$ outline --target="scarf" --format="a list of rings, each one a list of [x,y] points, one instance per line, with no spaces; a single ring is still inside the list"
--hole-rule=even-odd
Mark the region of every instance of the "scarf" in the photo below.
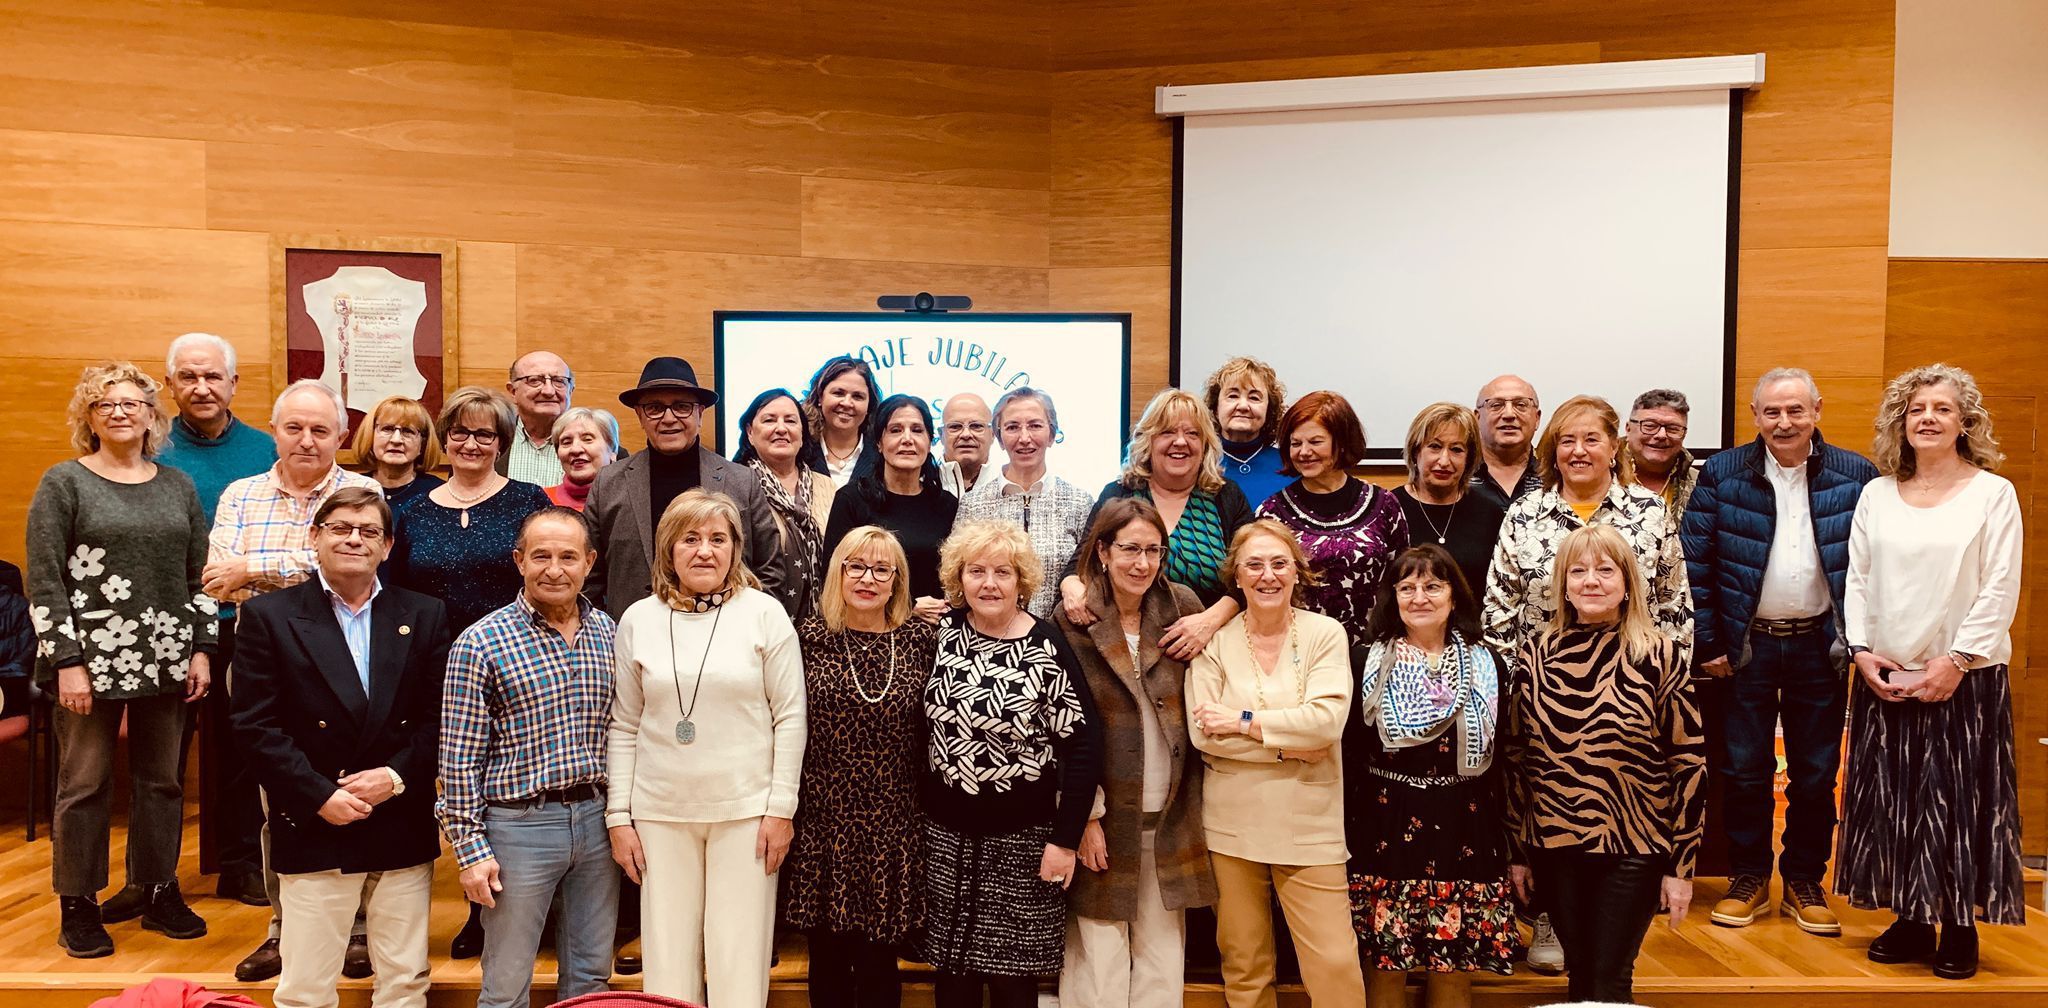
[[[1498,669],[1489,652],[1468,644],[1453,630],[1444,657],[1451,666],[1447,684],[1434,679],[1420,653],[1396,640],[1373,643],[1363,665],[1360,693],[1364,723],[1377,726],[1383,744],[1390,750],[1411,747],[1432,741],[1456,724],[1460,776],[1475,776],[1486,771],[1492,760],[1493,741],[1498,721]]]
[[[1220,570],[1228,549],[1219,509],[1214,496],[1198,490],[1190,494],[1181,516],[1169,537],[1165,569],[1166,579],[1197,590],[1213,590],[1222,586]],[[1149,489],[1139,493],[1150,504],[1151,496]]]
[[[717,609],[737,593],[738,587],[711,593],[692,593],[683,597],[679,591],[679,600],[671,606],[675,611],[699,614]]]
[[[796,493],[792,495],[758,457],[748,462],[758,475],[767,502],[778,517],[784,536],[784,545],[790,568],[790,582],[800,587],[794,619],[800,621],[817,609],[821,579],[818,568],[822,561],[822,535],[812,510],[814,494],[809,472],[799,467]]]

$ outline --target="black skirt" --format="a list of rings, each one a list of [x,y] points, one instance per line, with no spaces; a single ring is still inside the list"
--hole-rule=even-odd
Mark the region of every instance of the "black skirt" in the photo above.
[[[925,826],[926,913],[918,951],[922,959],[944,973],[981,973],[1003,976],[1039,976],[1057,974],[1063,967],[1065,912],[1064,888],[1038,878],[1043,851],[1052,834],[1049,823],[1011,833],[986,836],[969,835],[928,820]]]

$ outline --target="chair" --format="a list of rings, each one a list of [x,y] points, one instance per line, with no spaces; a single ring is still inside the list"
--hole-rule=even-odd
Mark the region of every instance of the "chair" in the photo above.
[[[0,747],[24,739],[27,752],[27,773],[22,777],[26,791],[26,839],[30,842],[37,840],[39,820],[45,815],[53,816],[55,749],[51,695],[30,681],[22,693],[0,692],[0,703],[10,696],[20,696],[22,709],[0,711]]]

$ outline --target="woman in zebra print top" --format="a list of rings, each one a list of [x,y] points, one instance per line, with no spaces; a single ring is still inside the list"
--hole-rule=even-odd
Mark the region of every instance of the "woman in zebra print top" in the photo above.
[[[1572,1000],[1630,1002],[1634,959],[1660,903],[1671,911],[1670,924],[1676,930],[1689,904],[1703,821],[1704,744],[1686,662],[1676,641],[1659,632],[1645,603],[1648,593],[1633,551],[1620,531],[1595,523],[1570,533],[1560,542],[1550,582],[1563,586],[1561,605],[1547,630],[1533,634],[1523,644],[1508,742],[1513,884],[1525,902],[1537,886],[1571,967],[1568,993]]]

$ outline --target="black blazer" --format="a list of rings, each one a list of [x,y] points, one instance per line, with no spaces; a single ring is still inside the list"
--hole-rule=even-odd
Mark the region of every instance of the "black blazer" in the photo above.
[[[231,696],[234,733],[266,797],[273,869],[286,875],[339,869],[345,873],[396,870],[434,861],[440,852],[434,811],[441,690],[450,637],[444,605],[435,598],[386,585],[372,602],[370,688],[366,696],[327,594],[317,578],[257,597],[239,606]],[[369,817],[344,826],[333,826],[317,814],[344,775],[388,765],[401,776],[406,790],[377,806]]]

